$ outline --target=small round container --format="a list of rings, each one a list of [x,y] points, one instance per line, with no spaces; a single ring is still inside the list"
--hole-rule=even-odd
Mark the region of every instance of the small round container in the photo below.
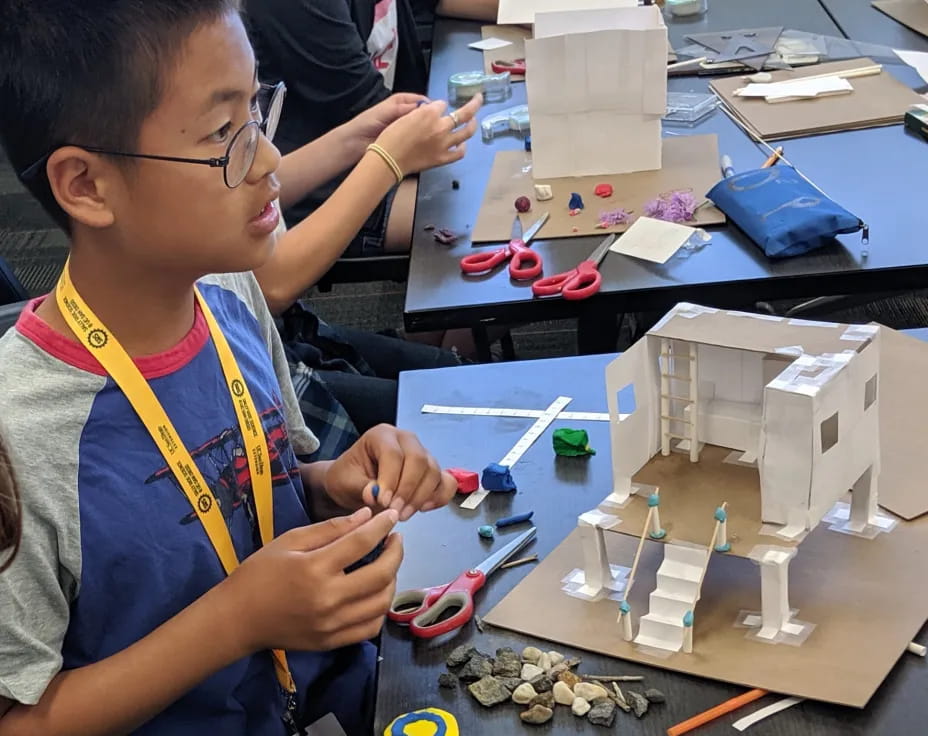
[[[706,13],[708,9],[708,0],[665,0],[665,12],[668,16],[681,18],[686,17],[694,17],[702,15]]]

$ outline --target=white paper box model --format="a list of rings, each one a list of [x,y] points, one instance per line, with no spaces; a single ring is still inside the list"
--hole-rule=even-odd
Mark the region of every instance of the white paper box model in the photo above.
[[[526,89],[531,120],[533,175],[536,179],[617,174],[661,169],[661,118],[666,112],[666,88],[667,30],[658,6],[642,6],[580,11],[538,13],[535,17],[534,39],[526,41]]]
[[[660,500],[655,488],[638,487],[632,479],[657,453],[685,452],[695,464],[706,444],[735,451],[740,465],[755,465],[759,474],[760,518],[746,520],[755,530],[763,524],[776,526],[775,535],[796,544],[851,490],[850,510],[843,530],[865,535],[882,526],[877,511],[877,487],[880,471],[879,403],[880,328],[788,320],[681,304],[606,369],[614,487],[600,508],[619,515],[634,492],[647,497],[655,513]],[[706,507],[705,514],[717,520],[712,541],[668,537],[648,611],[640,617],[636,644],[675,652],[684,649],[712,551],[728,551],[731,545],[715,546],[728,525],[725,508]],[[800,642],[813,627],[793,619],[788,596],[788,566],[797,549],[778,546],[758,546],[745,554],[761,565],[761,615],[746,617],[743,623],[763,640]],[[586,581],[608,579],[608,561],[599,565],[587,554]],[[677,486],[668,491],[677,494],[695,493],[696,489]]]

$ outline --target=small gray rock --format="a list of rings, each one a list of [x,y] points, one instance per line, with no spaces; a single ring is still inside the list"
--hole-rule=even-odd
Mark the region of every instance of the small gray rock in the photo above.
[[[548,722],[553,716],[553,709],[537,704],[519,715],[523,722],[530,724],[539,725]]]
[[[592,724],[607,727],[612,727],[615,718],[616,708],[615,702],[608,698],[598,698],[591,702],[591,707],[587,715],[588,719]]]
[[[553,687],[553,683],[550,677],[546,674],[542,674],[533,678],[529,681],[538,693],[551,691]]]
[[[518,654],[512,648],[502,648],[497,650],[495,662],[493,666],[493,675],[499,677],[520,677],[522,666],[521,660]]]
[[[518,677],[497,677],[498,680],[508,689],[512,692],[522,683],[521,679]]]
[[[466,682],[474,682],[492,674],[493,668],[491,660],[475,652],[460,671],[458,675],[461,681]]]
[[[453,650],[446,659],[446,665],[450,668],[456,668],[466,663],[476,651],[475,647],[470,645],[461,645]]]
[[[625,692],[626,700],[631,707],[635,715],[640,719],[647,712],[649,705],[648,699],[643,694],[629,690]]]
[[[453,689],[457,688],[459,683],[458,677],[452,673],[441,673],[438,678],[438,684],[440,688]]]
[[[530,701],[529,705],[541,705],[547,708],[554,709],[556,704],[553,693],[554,692],[548,692],[540,693]]]
[[[665,703],[666,699],[665,695],[660,691],[660,690],[653,688],[648,688],[644,693],[644,695],[650,703]]]
[[[495,678],[489,675],[477,681],[470,684],[468,689],[472,696],[485,707],[491,707],[499,704],[508,701],[510,697],[510,692]]]

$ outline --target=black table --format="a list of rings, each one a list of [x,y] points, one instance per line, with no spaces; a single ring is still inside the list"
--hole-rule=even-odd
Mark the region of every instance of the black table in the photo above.
[[[641,721],[619,712],[614,730],[621,733],[663,735],[667,727],[745,691],[737,687],[542,643],[507,631],[488,627],[483,635],[471,623],[449,638],[429,642],[413,640],[404,629],[389,623],[384,630],[377,705],[377,735],[398,714],[432,705],[454,713],[465,736],[530,734],[517,716],[520,708],[510,703],[486,710],[464,690],[440,690],[436,683],[446,655],[454,647],[465,642],[491,654],[500,646],[511,646],[518,651],[530,644],[584,657],[583,672],[644,674],[646,687],[657,687],[668,696],[668,704],[654,707]],[[606,412],[603,373],[611,354],[409,372],[400,376],[398,426],[419,432],[442,463],[478,469],[504,455],[533,420],[425,415],[419,412],[424,403],[542,409],[561,393],[573,397],[569,410]],[[462,511],[454,501],[448,508],[417,516],[401,527],[405,543],[405,560],[399,576],[399,589],[445,583],[487,556],[489,547],[477,537],[477,526],[508,511],[534,510],[538,537],[526,551],[544,557],[575,528],[577,514],[594,507],[612,488],[607,422],[583,422],[598,453],[589,459],[556,458],[551,448],[551,428],[528,451],[515,470],[520,489],[516,495],[492,493],[476,511]],[[750,728],[751,736],[870,736],[923,734],[928,720],[928,661],[905,653],[864,711],[808,701]],[[496,573],[477,597],[477,614],[485,614],[530,571],[530,564]],[[543,733],[582,733],[594,736],[600,730],[560,706],[552,722],[540,728]],[[752,706],[701,729],[698,734],[732,735],[731,723],[756,708]],[[928,641],[928,629],[923,629],[917,640]],[[556,421],[554,427],[580,424]],[[920,330],[920,337],[928,340],[928,330]],[[759,704],[776,701],[770,695]],[[502,534],[493,548],[502,546]]]
[[[675,257],[665,265],[650,264],[616,254],[609,255],[602,265],[604,287],[593,299],[577,302],[532,299],[529,284],[512,282],[503,268],[486,277],[463,277],[458,260],[474,249],[466,236],[453,246],[439,245],[424,228],[429,223],[466,233],[475,221],[495,152],[523,145],[514,137],[501,137],[489,144],[474,138],[463,161],[421,175],[405,310],[408,331],[579,318],[580,353],[605,352],[615,348],[614,315],[633,311],[664,310],[682,300],[724,307],[749,305],[757,300],[912,289],[928,283],[928,253],[922,244],[925,224],[919,175],[928,154],[926,144],[897,126],[787,141],[787,157],[831,196],[865,220],[871,227],[870,258],[861,258],[860,236],[847,236],[843,241],[804,257],[775,262],[768,259],[734,226],[712,228],[713,243],[689,258]],[[708,14],[701,21],[669,24],[671,40],[678,43],[687,32],[774,24],[832,35],[841,34],[820,5],[810,0],[713,0]],[[481,66],[480,54],[466,47],[479,36],[479,24],[444,20],[435,25],[430,94],[444,98],[449,74]],[[733,157],[737,169],[758,165],[766,156],[722,112],[718,112],[694,129],[667,128],[674,134],[717,133],[720,151]],[[535,242],[549,275],[570,268],[589,255],[598,239],[593,236]],[[671,91],[705,91],[707,78],[687,77],[669,80]],[[486,106],[486,114],[524,101],[524,85],[516,84],[510,101]],[[920,82],[913,69],[900,65],[891,69],[913,88]]]
[[[928,38],[913,31],[872,7],[870,0],[818,0],[847,37],[856,40],[885,45],[895,48],[922,51],[928,51]]]

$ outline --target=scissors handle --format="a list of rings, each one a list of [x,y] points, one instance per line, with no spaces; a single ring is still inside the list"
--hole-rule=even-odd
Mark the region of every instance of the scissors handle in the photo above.
[[[525,75],[526,71],[526,66],[524,57],[510,61],[506,60],[498,60],[491,63],[491,68],[494,73],[502,73],[507,71],[514,75]]]
[[[579,264],[575,270],[575,276],[565,283],[562,290],[562,295],[565,300],[581,300],[589,297],[598,292],[602,282],[602,277],[595,262],[590,260],[585,260]]]
[[[388,618],[399,623],[407,624],[426,611],[438,600],[449,586],[437,586],[429,588],[406,590],[395,594],[391,607],[387,614]]]
[[[466,274],[473,274],[482,273],[490,270],[509,258],[510,250],[508,246],[491,251],[487,251],[468,255],[462,258],[460,263],[462,271]]]
[[[429,607],[423,612],[415,617],[409,624],[410,633],[419,638],[433,638],[451,632],[467,623],[472,618],[474,611],[473,597],[468,590],[450,590],[442,595]],[[455,613],[446,618],[442,618],[445,613],[452,609],[457,609]]]
[[[521,240],[514,240],[508,245],[512,255],[509,267],[510,277],[516,280],[531,280],[542,273],[543,263],[540,254],[532,250]]]
[[[577,268],[572,270],[540,279],[532,284],[532,291],[535,296],[550,296],[560,294],[564,288],[566,283],[574,278],[577,273]]]

